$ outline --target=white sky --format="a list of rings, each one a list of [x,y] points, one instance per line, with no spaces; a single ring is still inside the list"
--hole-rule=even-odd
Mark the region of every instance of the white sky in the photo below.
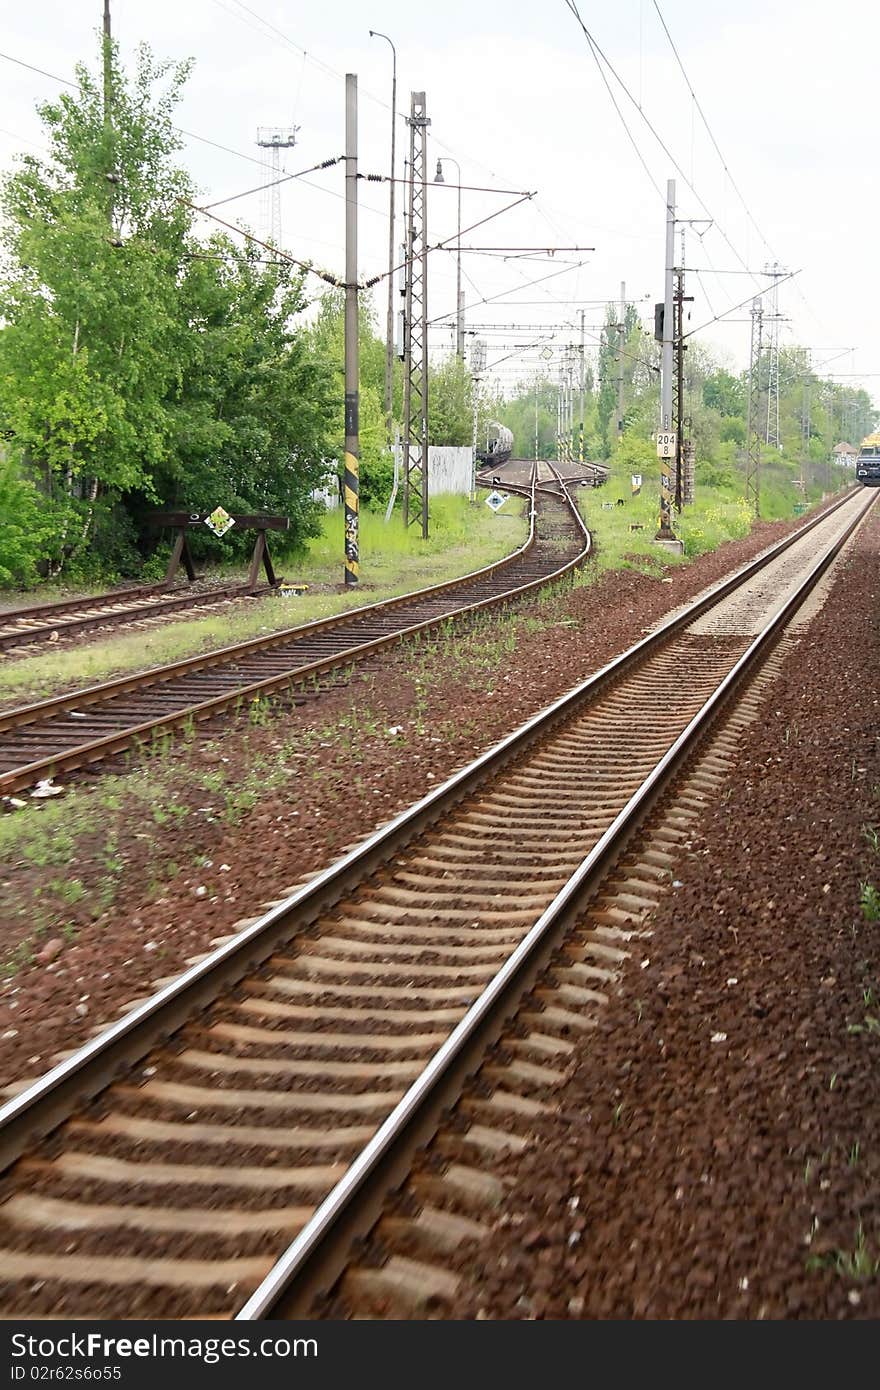
[[[562,0],[406,0],[112,0],[113,29],[127,58],[141,38],[161,57],[197,59],[177,121],[188,130],[257,159],[256,127],[299,125],[298,147],[285,153],[283,167],[292,172],[344,151],[344,72],[359,74],[361,172],[387,172],[390,152],[391,49],[368,29],[387,32],[398,53],[398,110],[408,110],[411,90],[426,90],[430,125],[430,176],[438,156],[459,160],[464,183],[538,192],[534,201],[463,237],[465,246],[595,246],[590,254],[560,253],[555,264],[463,256],[468,324],[574,324],[583,305],[588,327],[601,321],[602,309],[587,302],[615,298],[622,279],[648,325],[663,288],[665,207],[632,149],[577,23]],[[876,270],[880,196],[877,174],[876,64],[880,43],[880,9],[868,0],[738,0],[735,11],[712,0],[660,0],[660,7],[729,170],[728,178],[694,107],[651,0],[579,1],[583,20],[681,166],[679,174],[611,77],[612,87],[656,183],[677,179],[679,216],[717,219],[687,232],[688,292],[694,295],[692,329],[756,291],[750,275],[774,259],[801,275],[780,289],[781,339],[810,346],[816,365],[880,396],[880,343]],[[14,7],[6,0],[1,51],[67,79],[77,58],[94,62],[103,0],[44,0]],[[343,165],[283,187],[283,241],[289,251],[343,272]],[[0,168],[42,140],[34,102],[59,92],[54,81],[0,59]],[[181,156],[208,203],[261,182],[259,165],[188,138]],[[387,267],[387,187],[361,183],[360,275],[375,275]],[[748,360],[748,329],[743,308],[698,335],[740,367]],[[430,317],[454,310],[455,256],[439,251],[430,257]],[[429,241],[456,233],[456,192],[439,186],[429,197]],[[502,194],[462,193],[464,226],[511,201]],[[257,195],[217,210],[264,232]],[[489,363],[503,357],[515,334],[489,332]],[[532,366],[527,356],[497,369],[502,383]],[[563,261],[584,262],[529,290],[524,283],[560,268]],[[398,175],[409,134],[398,119]],[[432,346],[451,346],[452,334],[438,330]],[[578,337],[567,327],[556,335],[557,345]],[[387,291],[375,291],[382,325]],[[733,185],[742,193],[759,232],[745,212]]]

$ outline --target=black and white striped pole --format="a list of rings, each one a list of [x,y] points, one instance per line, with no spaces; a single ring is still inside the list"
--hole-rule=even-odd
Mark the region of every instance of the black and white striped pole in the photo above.
[[[346,212],[344,356],[345,424],[344,469],[344,577],[346,585],[357,585],[359,576],[359,355],[358,334],[357,233],[357,75],[346,74],[345,164]]]

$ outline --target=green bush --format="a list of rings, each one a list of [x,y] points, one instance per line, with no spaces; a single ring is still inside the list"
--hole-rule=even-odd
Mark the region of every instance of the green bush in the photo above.
[[[0,587],[34,584],[40,576],[40,566],[45,563],[54,526],[51,515],[34,484],[22,476],[18,465],[11,455],[4,456],[0,451]]]

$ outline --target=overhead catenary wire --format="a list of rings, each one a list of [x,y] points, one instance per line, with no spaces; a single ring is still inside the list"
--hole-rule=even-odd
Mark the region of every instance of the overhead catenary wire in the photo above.
[[[724,157],[687,73],[677,47],[673,39],[657,0],[652,0],[654,7],[694,104],[722,166],[723,170],[739,200],[750,222],[758,236],[774,260],[778,258],[757,223],[744,197],[732,175],[728,163]]]
[[[179,134],[254,164],[261,168],[265,168],[264,162],[258,158],[176,125],[171,126]],[[39,67],[1,51],[0,58],[65,86],[82,91],[81,84]]]
[[[755,296],[750,294],[736,304],[702,324],[698,327],[681,336],[688,338],[710,326],[751,301]],[[786,275],[777,277],[777,283],[782,284],[800,274],[800,269],[786,273]]]
[[[686,70],[677,46],[674,41],[665,18],[661,10],[658,0],[651,0],[686,85],[711,143],[717,155],[726,178],[737,197],[752,227],[774,261],[778,261],[779,258],[759,225],[738,185],[722,152]],[[827,328],[815,312],[804,294],[800,284],[796,282],[794,288],[803,305],[814,320],[825,332]]]
[[[206,210],[187,199],[181,197],[178,201],[199,215],[204,216],[260,247],[275,254],[278,258],[287,262],[337,288],[345,288],[345,281],[331,272],[320,270],[309,262],[300,259],[262,239],[238,225],[227,221]]]
[[[721,236],[742,266],[747,269],[746,262],[690,179],[624,81],[597,42],[580,14],[576,0],[564,0],[565,4],[580,26],[605,81],[606,88],[610,89],[599,61],[601,59],[641,118],[656,141],[675,169],[711,220]],[[647,166],[641,151],[637,150],[638,156],[652,184],[665,203],[666,198]],[[614,104],[632,143],[635,143],[615,99]]]
[[[332,167],[341,162],[345,156],[336,156],[315,164],[303,170],[293,173],[286,173],[277,178],[239,193],[231,195],[208,204],[204,205],[202,210],[205,211],[277,186],[291,180],[302,178],[307,174]]]

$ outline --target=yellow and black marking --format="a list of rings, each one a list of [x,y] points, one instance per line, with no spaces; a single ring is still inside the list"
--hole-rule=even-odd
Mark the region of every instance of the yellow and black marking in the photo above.
[[[670,469],[670,461],[666,459],[661,459],[661,473],[660,477],[661,489],[659,525],[658,537],[668,537],[673,534],[672,525],[672,506],[673,494],[672,477]]]
[[[346,420],[346,446],[344,458],[344,545],[345,581],[347,585],[357,584],[359,577],[359,460],[357,452],[358,440],[358,396],[346,394],[345,406]]]
[[[345,583],[357,583],[359,572],[359,538],[358,533],[359,511],[359,461],[355,455],[346,450],[345,457],[344,488],[345,529]]]

